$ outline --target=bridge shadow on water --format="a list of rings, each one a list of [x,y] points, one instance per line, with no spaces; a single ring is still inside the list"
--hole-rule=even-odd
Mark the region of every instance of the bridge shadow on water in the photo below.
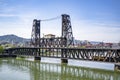
[[[120,73],[113,71],[102,70],[87,68],[72,66],[65,64],[60,64],[46,63],[37,61],[21,60],[14,59],[10,59],[5,62],[6,63],[12,67],[14,69],[24,70],[27,69],[29,70],[30,80],[120,80],[120,76],[119,75]],[[2,64],[1,62],[0,64]]]

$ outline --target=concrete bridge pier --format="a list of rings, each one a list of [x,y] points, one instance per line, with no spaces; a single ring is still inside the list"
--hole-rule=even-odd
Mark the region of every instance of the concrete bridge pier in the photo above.
[[[41,60],[41,57],[40,56],[36,56],[35,55],[34,60]]]
[[[114,68],[115,71],[119,71],[120,73],[120,63],[115,63]]]
[[[61,63],[68,63],[68,59],[66,58],[62,58],[61,61]]]

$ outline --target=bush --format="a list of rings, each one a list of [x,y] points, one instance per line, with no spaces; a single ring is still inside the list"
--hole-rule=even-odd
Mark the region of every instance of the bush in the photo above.
[[[4,50],[4,49],[1,45],[0,47],[0,52],[1,54]]]

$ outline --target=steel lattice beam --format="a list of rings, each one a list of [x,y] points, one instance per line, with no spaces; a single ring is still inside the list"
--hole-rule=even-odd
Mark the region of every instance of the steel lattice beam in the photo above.
[[[49,48],[45,47],[34,48],[28,47],[29,48],[25,47],[27,48],[14,48],[6,49],[6,51],[4,51],[10,55],[24,55],[28,56],[26,55],[31,56],[29,55],[33,56],[35,55],[43,57],[55,58],[59,58],[72,59],[84,60],[93,61],[98,61],[105,62],[116,63],[120,62],[120,49],[88,49],[72,48],[64,48],[60,47],[62,48],[47,47]],[[36,54],[38,53],[39,55]]]
[[[73,36],[71,23],[70,18],[70,16],[66,14],[63,14],[62,17],[62,37],[66,38],[66,47],[68,47],[72,45],[73,47],[74,43]]]
[[[59,37],[55,37],[57,38],[40,38],[40,43],[41,47],[45,48],[50,47],[65,47],[65,40],[66,42],[65,38]]]
[[[31,46],[38,47],[40,47],[40,20],[34,19],[33,22],[32,32],[31,37]]]

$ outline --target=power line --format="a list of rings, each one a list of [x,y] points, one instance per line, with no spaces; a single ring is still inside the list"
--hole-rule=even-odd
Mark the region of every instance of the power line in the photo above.
[[[39,20],[42,21],[50,21],[55,20],[61,18],[61,16],[57,16],[57,17],[47,19]]]

